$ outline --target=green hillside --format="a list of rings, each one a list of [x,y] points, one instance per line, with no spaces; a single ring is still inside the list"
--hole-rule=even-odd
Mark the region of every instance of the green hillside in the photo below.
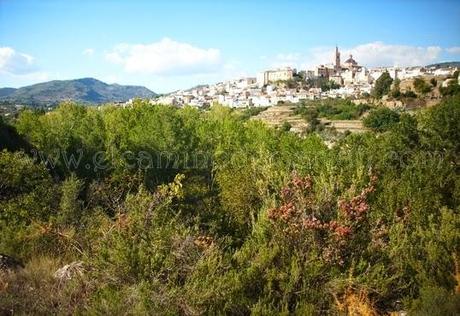
[[[139,86],[129,86],[114,84],[107,84],[94,78],[83,78],[74,80],[56,80],[32,85],[13,90],[9,88],[0,89],[0,101],[5,101],[19,104],[44,106],[45,105],[54,105],[60,102],[70,100],[82,103],[97,104],[112,102],[123,102],[135,97],[144,98],[149,98],[157,95],[145,87]]]

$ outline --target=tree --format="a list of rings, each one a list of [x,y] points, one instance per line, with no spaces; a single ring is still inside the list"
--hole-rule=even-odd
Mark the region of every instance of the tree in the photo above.
[[[82,188],[83,182],[77,178],[73,173],[72,175],[65,180],[62,184],[61,188],[60,211],[56,218],[56,222],[63,225],[76,224],[78,223],[81,217],[81,204],[78,199],[80,192]]]
[[[308,127],[309,131],[313,132],[314,131],[321,125],[321,123],[318,117],[319,116],[318,112],[316,108],[307,108],[304,114],[304,117],[307,121],[309,125]]]
[[[447,87],[442,87],[441,85],[440,89],[439,89],[442,96],[454,96],[460,94],[460,85],[459,85],[457,80],[450,80]]]
[[[368,116],[363,120],[364,126],[376,131],[381,132],[385,131],[389,129],[397,123],[399,122],[400,114],[388,108],[380,108],[370,112]]]
[[[320,84],[320,85],[322,91],[326,91],[338,89],[340,88],[340,85],[339,85],[335,82],[331,80],[322,80]]]
[[[427,84],[423,78],[415,78],[414,81],[414,87],[417,92],[423,94],[429,93],[431,91],[432,87],[428,84]]]
[[[388,71],[386,71],[376,80],[375,85],[371,93],[375,98],[380,98],[385,95],[386,95],[390,92],[390,88],[393,81]]]
[[[396,99],[399,99],[401,95],[400,88],[400,79],[396,78],[393,83],[393,87],[391,91],[391,96]]]

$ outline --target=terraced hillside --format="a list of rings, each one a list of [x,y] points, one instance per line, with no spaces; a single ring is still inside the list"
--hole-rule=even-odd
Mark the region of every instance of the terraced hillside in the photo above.
[[[291,131],[298,133],[304,132],[308,127],[308,123],[299,115],[294,114],[295,106],[288,106],[285,105],[281,106],[273,106],[253,117],[252,119],[258,119],[266,122],[270,127],[277,127],[283,125],[286,121],[292,126]],[[354,132],[362,132],[366,130],[363,126],[362,120],[331,120],[322,118],[324,119],[320,119],[321,123],[328,127],[333,127],[339,132],[343,132],[347,131]]]
[[[270,107],[266,110],[253,117],[252,119],[257,119],[266,122],[269,126],[273,127],[277,127],[282,125],[286,122],[291,125],[291,131],[298,133],[304,132],[308,127],[308,123],[299,115],[294,115],[294,110],[295,106],[288,106],[285,105],[281,106],[276,106]]]

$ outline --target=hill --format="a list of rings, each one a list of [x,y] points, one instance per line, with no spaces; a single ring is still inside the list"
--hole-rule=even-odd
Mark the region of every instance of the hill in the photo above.
[[[460,67],[460,61],[454,61],[450,62],[444,62],[427,65],[426,67],[431,68],[431,67],[440,68],[458,67]]]
[[[14,93],[17,89],[13,88],[9,88],[8,87],[4,88],[0,88],[0,98],[9,96]]]
[[[93,78],[83,78],[72,80],[57,80],[31,85],[17,89],[11,88],[4,88],[0,89],[0,101],[16,103],[37,106],[50,105],[54,105],[62,101],[71,100],[78,102],[90,104],[98,104],[110,102],[123,102],[135,97],[145,98],[154,97],[156,94],[145,87],[114,84],[108,84]]]

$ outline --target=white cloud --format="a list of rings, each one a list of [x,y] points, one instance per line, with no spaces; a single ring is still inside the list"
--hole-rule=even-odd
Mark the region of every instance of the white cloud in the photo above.
[[[7,73],[14,75],[24,75],[29,74],[35,72],[37,68],[33,57],[27,54],[16,52],[13,48],[9,47],[0,47],[0,72]]]
[[[384,66],[408,66],[425,65],[438,60],[443,50],[440,46],[431,46],[423,47],[404,45],[398,45],[386,44],[382,42],[372,42],[348,48],[339,47],[342,62],[349,58],[350,53],[359,64],[369,67]],[[305,54],[294,53],[288,54],[278,54],[274,59],[272,66],[280,66],[284,65],[294,67],[301,69],[312,69],[316,66],[322,64],[330,64],[334,62],[335,51],[335,47],[316,47],[311,49]]]
[[[451,48],[447,48],[446,51],[448,53],[454,55],[460,55],[460,47],[449,47]]]
[[[361,64],[373,67],[374,66],[415,66],[419,65],[422,66],[428,64],[437,60],[442,52],[442,48],[438,46],[419,47],[402,45],[388,45],[381,42],[375,42],[356,46],[356,47],[343,51],[347,54],[352,54],[358,58]],[[346,54],[344,58],[348,57]]]
[[[94,55],[95,51],[93,48],[87,48],[83,50],[82,53],[85,56],[90,56]]]
[[[193,46],[189,44],[178,42],[168,38],[164,38],[158,42],[147,44],[119,44],[111,51],[106,54],[106,59],[112,63],[122,65],[125,71],[132,73],[145,73],[159,75],[185,75],[216,72],[222,68],[222,62],[219,50],[213,48],[205,49]]]

